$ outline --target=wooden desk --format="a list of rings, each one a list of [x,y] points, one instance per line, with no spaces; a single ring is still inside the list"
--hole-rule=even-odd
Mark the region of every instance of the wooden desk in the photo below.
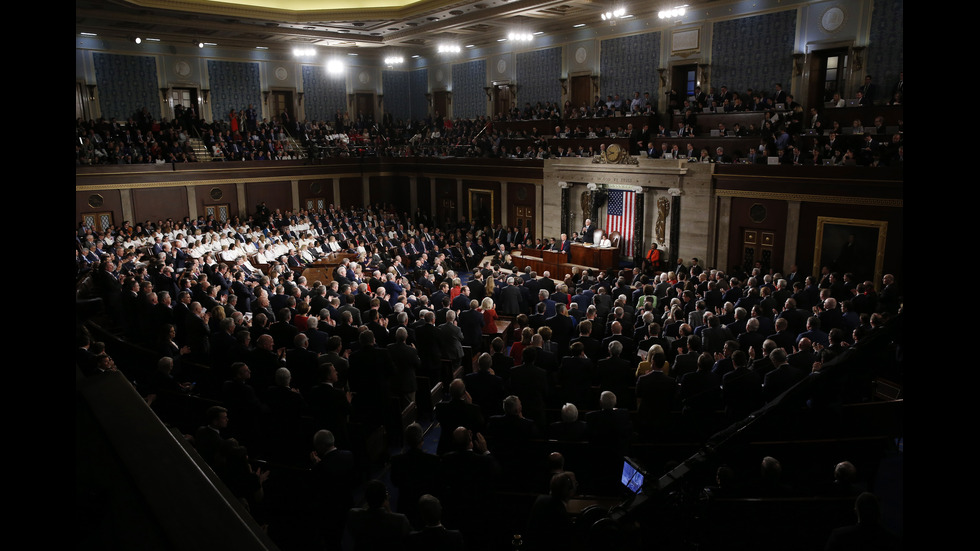
[[[576,243],[572,243],[569,259],[570,264],[592,267],[597,267],[603,270],[613,267],[618,267],[619,263],[619,249],[614,247],[602,248]]]
[[[319,280],[322,284],[327,285],[333,281],[333,274],[336,268],[342,264],[345,258],[354,260],[357,256],[357,253],[337,252],[323,257],[319,259],[304,269],[301,275],[305,276],[310,283]]]

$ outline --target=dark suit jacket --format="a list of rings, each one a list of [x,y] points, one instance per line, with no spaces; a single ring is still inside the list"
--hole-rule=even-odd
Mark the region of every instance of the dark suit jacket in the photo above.
[[[511,369],[510,376],[510,386],[511,392],[520,398],[525,416],[535,421],[540,428],[546,426],[545,419],[545,400],[548,394],[547,376],[545,370],[535,365],[522,364]]]
[[[459,328],[463,335],[463,344],[479,349],[481,342],[485,320],[482,313],[476,310],[464,310],[458,317]]]
[[[465,374],[463,380],[474,404],[479,406],[485,419],[502,413],[502,401],[506,395],[506,392],[503,379],[499,376],[485,371]]]
[[[653,370],[638,378],[636,384],[636,396],[639,403],[638,417],[643,428],[647,430],[653,430],[667,426],[669,415],[675,404],[675,400],[678,393],[678,386],[675,379],[666,375],[662,371]]]
[[[436,404],[436,415],[441,428],[440,438],[437,449],[437,453],[441,455],[452,450],[452,433],[458,426],[463,426],[476,433],[485,433],[485,421],[479,406],[467,403],[461,399],[455,399],[447,402]]]
[[[605,454],[612,454],[618,456],[627,455],[632,434],[632,424],[628,410],[616,408],[609,410],[601,410],[590,412],[586,415],[587,433],[588,439],[595,449],[600,450]]]
[[[444,323],[438,326],[439,342],[442,352],[442,357],[445,358],[455,360],[463,357],[462,342],[464,337],[460,328],[455,324]],[[480,318],[482,322],[482,316]]]
[[[394,371],[390,386],[392,394],[398,395],[417,391],[416,371],[421,365],[421,360],[417,349],[407,344],[396,342],[386,346],[394,366]]]

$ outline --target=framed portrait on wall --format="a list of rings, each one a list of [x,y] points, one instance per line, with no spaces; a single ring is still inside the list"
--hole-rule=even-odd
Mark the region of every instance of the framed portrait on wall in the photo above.
[[[873,281],[877,289],[882,276],[883,265],[888,223],[884,221],[826,217],[818,217],[813,269],[817,275],[825,265],[831,272],[852,273],[856,282]]]

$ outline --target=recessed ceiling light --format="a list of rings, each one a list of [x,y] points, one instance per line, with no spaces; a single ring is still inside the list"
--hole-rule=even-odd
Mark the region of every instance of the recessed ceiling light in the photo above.
[[[507,38],[500,38],[502,39],[497,39],[498,43],[499,42],[507,41]]]
[[[350,52],[346,55],[352,56],[356,56],[359,54]]]
[[[585,23],[581,23],[573,26],[573,28],[578,28],[586,26],[586,24]]]
[[[475,46],[476,45],[471,44],[464,46],[467,48],[471,48]]]
[[[540,35],[545,33],[542,31],[536,31],[538,32],[534,32],[533,35]]]
[[[270,48],[263,46],[256,46],[256,49],[260,49],[267,50]]]
[[[144,40],[148,41],[159,42],[160,40],[161,39],[153,38],[147,38]]]
[[[418,58],[421,56],[419,55],[415,54],[417,55],[413,55],[410,57],[414,58]]]
[[[84,36],[97,36],[97,34],[96,33],[84,32],[79,33]]]

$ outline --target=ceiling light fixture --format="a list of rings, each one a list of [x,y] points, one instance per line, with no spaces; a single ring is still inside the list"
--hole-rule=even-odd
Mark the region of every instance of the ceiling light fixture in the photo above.
[[[344,62],[340,59],[335,58],[330,60],[326,63],[326,69],[329,74],[336,75],[342,74],[344,72],[345,66]]]
[[[312,57],[316,55],[316,50],[313,48],[294,48],[293,53],[294,57]]]
[[[686,14],[686,9],[687,5],[682,5],[669,10],[663,10],[658,12],[658,19],[668,19],[677,17],[681,17]]]
[[[602,20],[607,21],[612,20],[626,16],[626,12],[624,8],[619,8],[613,11],[606,12],[601,15]]]
[[[454,53],[458,53],[462,50],[458,45],[454,44],[450,44],[440,44],[437,49],[438,53],[442,53],[449,54]]]
[[[533,36],[531,33],[521,32],[512,32],[508,34],[508,39],[512,41],[523,42],[529,42],[533,40]]]

